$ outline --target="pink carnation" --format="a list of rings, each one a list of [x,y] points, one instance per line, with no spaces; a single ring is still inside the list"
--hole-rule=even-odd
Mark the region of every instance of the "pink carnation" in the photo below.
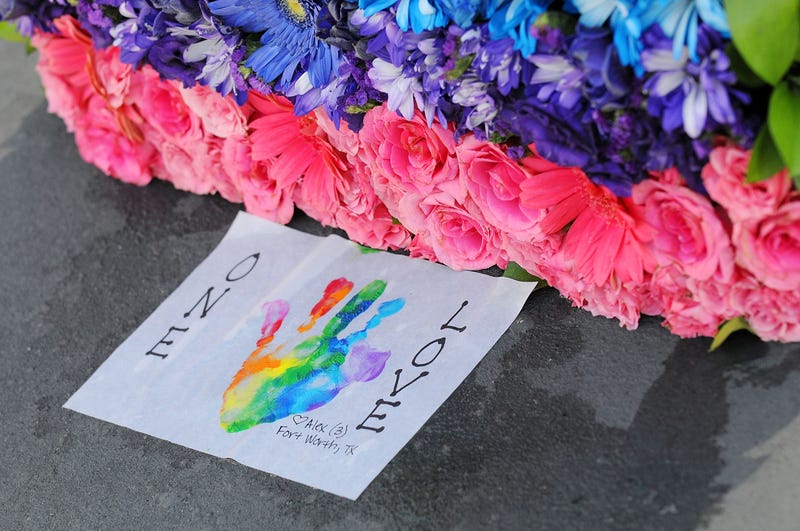
[[[730,244],[730,239],[710,202],[704,197],[685,187],[649,180],[633,186],[633,198],[636,203],[642,206],[645,219],[655,230],[650,248],[661,266],[675,265],[688,276],[698,280],[707,280],[713,277],[719,281],[725,281],[731,278],[733,270],[733,251]]]
[[[581,278],[574,269],[574,260],[567,258],[562,250],[558,250],[539,267],[541,277],[560,292],[562,296],[570,299],[574,306],[589,311],[594,315],[619,320],[620,325],[630,330],[637,329],[641,314],[654,315],[660,314],[663,308],[660,302],[650,291],[650,274],[644,276],[642,282],[630,281],[622,284],[613,275],[609,282],[599,285]]]
[[[457,178],[458,170],[453,133],[435,122],[430,128],[424,117],[417,112],[411,121],[399,116],[385,105],[368,111],[359,135],[363,151],[362,157],[371,170],[371,184],[377,196],[387,207],[390,213],[412,232],[423,230],[425,215],[419,208],[420,201],[438,189],[445,189],[451,196],[463,198],[466,194]]]
[[[732,287],[732,299],[738,311],[747,321],[750,327],[761,339],[771,341],[793,342],[800,341],[800,290],[776,290],[765,286],[749,275]]]
[[[323,111],[317,111],[317,122],[319,129],[333,149],[337,150],[347,161],[347,169],[336,182],[336,199],[335,224],[347,232],[349,238],[370,247],[382,249],[400,249],[408,246],[411,240],[411,236],[407,229],[396,221],[374,192],[370,180],[366,164],[362,158],[362,152],[358,135],[350,130],[343,122],[338,129]]]
[[[104,50],[93,50],[88,57],[89,61],[86,67],[96,93],[105,99],[110,108],[115,109],[120,108],[127,100],[133,73],[132,67],[121,62],[119,48],[112,47]]]
[[[800,290],[800,201],[795,200],[784,204],[773,213],[759,220],[740,223],[734,226],[733,241],[737,248],[736,261],[754,274],[756,278],[769,287],[779,290]]]
[[[97,95],[88,101],[86,112],[78,116],[75,122],[75,136],[76,144],[81,155],[86,161],[95,165],[107,174],[133,184],[146,185],[152,178],[151,167],[157,160],[155,151],[150,144],[135,141],[121,133],[118,123],[118,115],[106,106],[103,99]]]
[[[224,97],[217,92],[199,84],[189,88],[180,88],[181,96],[186,104],[198,117],[206,132],[221,138],[227,138],[233,136],[244,137],[247,132],[247,119],[242,108],[235,101],[232,95]]]
[[[247,211],[278,223],[285,224],[291,220],[294,210],[294,203],[292,199],[295,181],[285,182],[280,182],[272,178],[271,167],[273,159],[252,161],[249,144],[234,137],[229,137],[224,143],[222,160],[226,173],[231,176],[236,187],[240,192]]]
[[[693,292],[691,282],[677,266],[660,267],[652,276],[651,289],[654,296],[658,298],[663,306],[664,325],[669,328],[671,332],[685,338],[701,336],[713,337],[716,333],[719,326],[727,318],[714,309],[706,306],[698,296]]]
[[[514,262],[533,275],[542,278],[548,277],[549,265],[560,248],[563,241],[563,234],[559,232],[552,234],[544,235],[526,240],[519,240],[504,233],[501,247],[509,260]]]
[[[785,169],[768,179],[754,183],[745,183],[751,152],[733,145],[724,145],[714,149],[710,154],[709,161],[701,172],[704,184],[711,198],[725,208],[732,221],[737,222],[761,218],[774,212],[787,197],[791,188],[791,181]]]

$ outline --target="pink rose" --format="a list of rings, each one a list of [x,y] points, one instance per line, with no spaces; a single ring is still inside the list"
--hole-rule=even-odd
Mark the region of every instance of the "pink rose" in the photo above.
[[[745,222],[734,225],[733,240],[736,247],[736,261],[751,272],[766,285],[777,290],[800,290],[800,201],[795,200],[783,204],[777,211],[758,220]]]
[[[753,332],[757,334],[762,340],[770,341],[793,342],[800,341],[800,295],[800,290],[776,290],[765,286],[749,275],[732,288],[732,298],[739,314],[745,318]]]
[[[467,194],[458,178],[458,164],[455,154],[455,144],[452,132],[435,122],[430,128],[424,117],[417,112],[411,121],[401,117],[384,105],[368,111],[359,137],[363,150],[362,157],[371,170],[371,182],[377,196],[387,207],[390,213],[412,232],[422,231],[425,215],[418,207],[420,200],[439,189],[443,189],[453,196],[462,198]]]
[[[77,117],[75,124],[75,141],[81,156],[88,162],[94,164],[101,170],[107,174],[133,184],[145,185],[152,179],[151,166],[157,163],[157,155],[151,144],[135,141],[125,136],[120,130],[117,117],[106,105],[102,98],[96,95],[88,103],[85,113]],[[124,108],[118,112],[124,112]]]
[[[197,115],[201,122],[205,131],[222,138],[233,136],[245,136],[247,132],[247,119],[242,109],[235,101],[232,95],[224,97],[217,92],[201,85],[196,85],[190,88],[180,88],[180,92],[186,105]]]
[[[655,229],[650,247],[657,261],[663,266],[676,265],[690,277],[699,280],[707,280],[713,277],[719,281],[725,281],[732,276],[734,262],[730,239],[710,202],[706,198],[687,188],[650,180],[646,180],[633,186],[633,198],[636,204],[642,205],[644,220]]]
[[[470,134],[456,149],[460,167],[460,174],[467,190],[487,221],[500,230],[523,240],[538,232],[537,225],[543,213],[541,209],[529,208],[520,201],[520,184],[530,177],[529,172],[522,166],[506,154],[501,147],[496,144],[480,141]]]
[[[424,209],[427,213],[423,222],[423,229],[415,236],[421,240],[416,246],[422,245],[432,250],[437,260],[457,270],[468,269],[474,270],[487,268],[497,264],[501,259],[501,234],[484,219],[476,205],[468,198],[463,205],[444,194],[439,194],[425,199]]]
[[[335,185],[335,194],[336,204],[334,218],[334,224],[345,231],[350,239],[373,248],[386,249],[401,249],[409,245],[411,236],[404,226],[395,220],[373,190],[366,165],[362,158],[359,138],[344,122],[337,128],[324,112],[318,110],[316,114],[319,135],[346,160],[346,170],[338,175]]]
[[[737,222],[761,218],[773,213],[787,197],[791,188],[791,181],[785,169],[768,179],[755,183],[745,183],[751,152],[732,145],[724,145],[714,149],[710,154],[709,161],[702,171],[702,177],[706,188],[712,199],[724,207],[732,221]]]
[[[142,116],[146,117],[148,127],[144,129],[145,136],[152,143],[157,146],[165,142],[170,142],[176,145],[188,145],[192,143],[202,141],[203,131],[200,119],[196,113],[185,103],[180,91],[180,83],[173,81],[163,81],[152,67],[145,65],[136,74],[132,79],[130,93],[131,101],[135,103]]]
[[[232,176],[234,183],[241,194],[247,211],[278,223],[285,224],[291,220],[294,210],[294,205],[292,197],[296,181],[281,182],[273,178],[271,172],[272,159],[252,161],[249,144],[237,140],[234,136],[226,139],[223,148],[223,164],[227,173]]]

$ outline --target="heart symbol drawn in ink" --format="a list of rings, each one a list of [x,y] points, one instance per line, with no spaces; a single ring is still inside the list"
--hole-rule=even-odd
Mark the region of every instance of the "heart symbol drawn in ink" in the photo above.
[[[302,424],[306,422],[309,418],[308,416],[304,415],[293,415],[292,419],[296,425]]]

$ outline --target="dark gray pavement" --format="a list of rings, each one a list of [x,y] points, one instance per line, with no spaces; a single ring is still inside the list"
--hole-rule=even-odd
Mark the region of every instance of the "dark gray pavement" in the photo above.
[[[199,197],[177,191],[162,182],[140,189],[108,178],[82,161],[61,120],[49,114],[34,70],[35,57],[25,57],[23,48],[0,42],[0,424],[0,529],[40,528],[307,528],[696,529],[798,529],[800,520],[800,345],[763,344],[740,332],[717,353],[708,354],[708,340],[677,340],[652,319],[645,319],[637,332],[626,332],[614,322],[576,310],[551,290],[534,293],[508,332],[470,376],[363,494],[356,503],[63,409],[62,404],[219,241],[239,208],[216,197]],[[318,234],[328,230],[301,216],[291,226]]]

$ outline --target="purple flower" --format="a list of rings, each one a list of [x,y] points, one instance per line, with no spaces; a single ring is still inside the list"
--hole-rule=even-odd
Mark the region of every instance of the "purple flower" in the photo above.
[[[735,75],[730,69],[730,62],[723,50],[723,42],[720,34],[711,27],[701,24],[698,33],[698,51],[701,58],[699,63],[690,62],[686,47],[678,59],[673,56],[671,42],[656,25],[648,32],[647,39],[650,46],[642,53],[642,61],[646,70],[652,74],[645,83],[645,88],[650,91],[648,110],[654,116],[660,117],[663,128],[668,132],[681,126],[689,137],[696,139],[704,132],[713,130],[722,125],[732,126],[740,121],[741,113],[737,106],[742,103],[749,103],[749,96],[732,88],[736,81]]]
[[[174,27],[168,29],[169,35],[178,36],[186,40],[188,44],[183,50],[183,60],[189,63],[197,63],[202,68],[196,79],[202,84],[210,87],[220,92],[224,96],[232,92],[240,104],[246,100],[246,92],[239,89],[233,74],[234,70],[238,69],[238,63],[233,61],[234,52],[239,48],[243,49],[239,32],[227,26],[220,24],[211,16],[206,4],[200,3],[202,18],[195,21],[187,27]]]
[[[481,80],[487,83],[495,83],[500,94],[506,96],[513,90],[519,87],[522,80],[530,79],[533,69],[532,64],[523,58],[521,53],[514,49],[514,41],[510,38],[489,41],[487,25],[483,25],[469,29],[462,37],[460,55],[465,56],[471,54],[476,55],[472,66],[477,72]]]
[[[109,8],[117,9],[122,0],[78,0],[76,8],[79,20],[83,28],[91,35],[95,48],[101,49],[110,46],[114,40],[110,34],[110,30],[114,27],[114,22],[106,13]]]
[[[74,16],[76,12],[74,6],[65,0],[0,0],[0,21],[16,20],[17,30],[23,35],[30,37],[36,29],[51,32],[56,31],[52,21],[61,16],[69,14]]]

